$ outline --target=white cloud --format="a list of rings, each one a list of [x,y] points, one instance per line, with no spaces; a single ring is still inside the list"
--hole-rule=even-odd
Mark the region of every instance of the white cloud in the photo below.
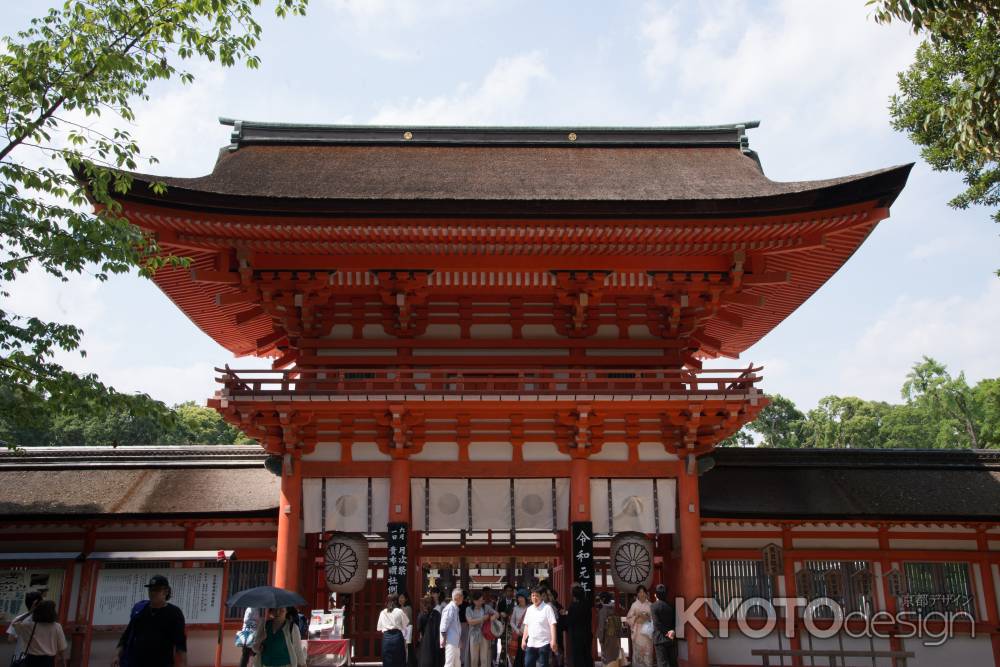
[[[672,9],[660,10],[654,6],[650,6],[651,18],[641,26],[641,33],[648,46],[644,59],[644,67],[647,77],[654,81],[659,81],[663,78],[666,68],[674,63],[679,51],[679,46],[676,33],[677,21],[675,13]]]
[[[917,244],[911,248],[906,257],[911,260],[924,260],[938,256],[950,254],[967,247],[971,240],[967,235],[958,236],[948,235],[937,237],[925,242]]]
[[[900,387],[912,365],[926,355],[945,363],[954,375],[963,370],[970,382],[1000,374],[1000,349],[997,345],[997,333],[1000,329],[1000,281],[991,278],[983,291],[971,297],[955,296],[942,299],[901,297],[891,309],[866,329],[857,340],[840,355],[840,368],[837,386],[830,387],[829,393],[850,394],[871,400],[899,401]]]
[[[663,121],[701,123],[716,119],[721,121],[744,120],[748,114],[768,109],[767,123],[819,132],[829,127],[842,137],[847,127],[876,128],[884,133],[887,123],[887,96],[895,87],[895,73],[906,66],[913,54],[915,39],[902,25],[878,26],[868,16],[870,10],[861,2],[820,5],[796,0],[780,0],[770,7],[754,2],[715,3],[686,7],[696,16],[679,16],[677,7],[649,6],[639,32],[645,47],[645,70],[652,86],[669,88],[674,101]],[[684,32],[683,26],[697,26]]]
[[[405,25],[412,25],[421,21],[436,20],[477,13],[487,6],[493,4],[492,0],[326,0],[328,4],[340,15],[349,17],[366,29],[384,25],[388,22]]]
[[[105,305],[99,292],[101,283],[87,274],[71,275],[67,282],[62,282],[36,266],[5,287],[11,291],[11,296],[5,301],[4,309],[16,315],[37,317],[45,321],[72,324],[84,328],[103,320],[107,315]]]
[[[371,122],[378,124],[427,124],[438,125],[461,124],[481,124],[510,122],[527,99],[529,90],[534,83],[548,78],[548,71],[539,52],[532,52],[512,57],[499,59],[479,85],[471,88],[468,84],[461,84],[454,93],[430,98],[418,98],[398,104],[387,105],[376,113]]]

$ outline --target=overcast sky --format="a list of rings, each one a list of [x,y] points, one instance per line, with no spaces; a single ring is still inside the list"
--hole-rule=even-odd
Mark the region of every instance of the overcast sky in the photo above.
[[[916,161],[910,181],[885,220],[849,262],[801,308],[742,357],[765,365],[765,391],[785,394],[806,410],[828,394],[897,401],[905,372],[923,355],[933,356],[973,380],[1000,375],[1000,282],[992,273],[1000,264],[1000,238],[987,210],[952,211],[945,202],[962,188],[959,176],[931,173],[907,139],[890,128],[887,107],[897,73],[911,60],[917,41],[903,26],[876,26],[862,0],[818,3],[803,0],[694,3],[389,0],[312,0],[308,17],[277,21],[265,14],[261,69],[254,72],[196,64],[194,85],[157,85],[149,102],[138,105],[134,132],[144,150],[160,158],[155,173],[187,177],[210,172],[219,148],[228,142],[229,128],[217,125],[218,116],[270,121],[333,123],[652,126],[762,121],[748,136],[773,180],[823,179]],[[152,283],[134,276],[117,277],[102,285],[87,275],[64,285],[34,273],[19,284],[9,309],[83,325],[87,359],[68,354],[62,360],[75,369],[93,371],[122,391],[143,391],[167,402],[202,401],[213,393],[213,365],[248,366],[248,360],[235,360],[185,318]],[[49,3],[27,0],[0,4],[0,26],[7,32],[25,25]]]

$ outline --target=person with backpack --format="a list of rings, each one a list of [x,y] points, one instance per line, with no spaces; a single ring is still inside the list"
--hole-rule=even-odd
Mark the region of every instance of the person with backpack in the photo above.
[[[14,622],[13,626],[18,636],[24,640],[25,651],[20,658],[23,667],[52,667],[63,664],[68,646],[63,629],[57,621],[58,615],[54,601],[42,600],[34,608],[29,619]],[[16,656],[12,665],[18,665],[19,657]]]
[[[116,655],[112,662],[112,667],[187,667],[186,627],[183,612],[177,607],[169,603],[171,592],[168,580],[163,575],[154,575],[147,585],[149,600],[137,603],[133,608],[130,620],[118,643]]]

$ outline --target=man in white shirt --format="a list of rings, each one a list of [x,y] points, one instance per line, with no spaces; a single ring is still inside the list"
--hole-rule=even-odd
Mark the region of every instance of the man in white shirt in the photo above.
[[[557,621],[553,608],[548,604],[542,602],[542,594],[544,589],[537,587],[531,591],[531,604],[526,610],[523,621],[523,631],[521,645],[525,652],[525,667],[548,667],[551,654],[558,652],[556,640],[557,636]]]
[[[456,588],[452,594],[452,601],[442,610],[440,625],[440,644],[445,652],[445,667],[461,667],[461,622],[459,616],[459,605],[463,603],[464,595],[462,589]]]

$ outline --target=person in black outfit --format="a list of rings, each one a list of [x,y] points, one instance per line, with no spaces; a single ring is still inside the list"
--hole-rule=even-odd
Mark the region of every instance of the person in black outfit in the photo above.
[[[653,638],[655,657],[657,667],[678,667],[678,650],[675,630],[676,620],[675,608],[668,601],[666,585],[661,584],[656,587],[655,592],[656,601],[652,604],[650,610],[654,631]]]
[[[583,589],[578,585],[574,585],[571,590],[571,602],[565,614],[561,619],[565,619],[565,625],[569,640],[571,667],[593,667],[594,663],[592,652],[592,608]]]
[[[502,590],[502,594],[496,605],[496,609],[500,618],[504,625],[504,631],[500,643],[500,648],[497,657],[494,661],[495,667],[509,667],[509,663],[513,661],[514,656],[508,657],[508,645],[510,637],[510,617],[516,604],[514,593],[514,587],[510,584],[505,584]]]
[[[439,642],[441,613],[436,609],[437,599],[435,595],[429,594],[421,600],[421,611],[418,616],[415,640],[417,641],[418,667],[442,667],[444,663],[444,653]]]
[[[112,662],[112,667],[124,665],[128,667],[186,667],[186,655],[187,651],[184,614],[179,608],[169,603],[171,592],[168,580],[160,575],[154,575],[146,586],[148,590],[149,602],[133,614],[118,644],[116,656]]]

